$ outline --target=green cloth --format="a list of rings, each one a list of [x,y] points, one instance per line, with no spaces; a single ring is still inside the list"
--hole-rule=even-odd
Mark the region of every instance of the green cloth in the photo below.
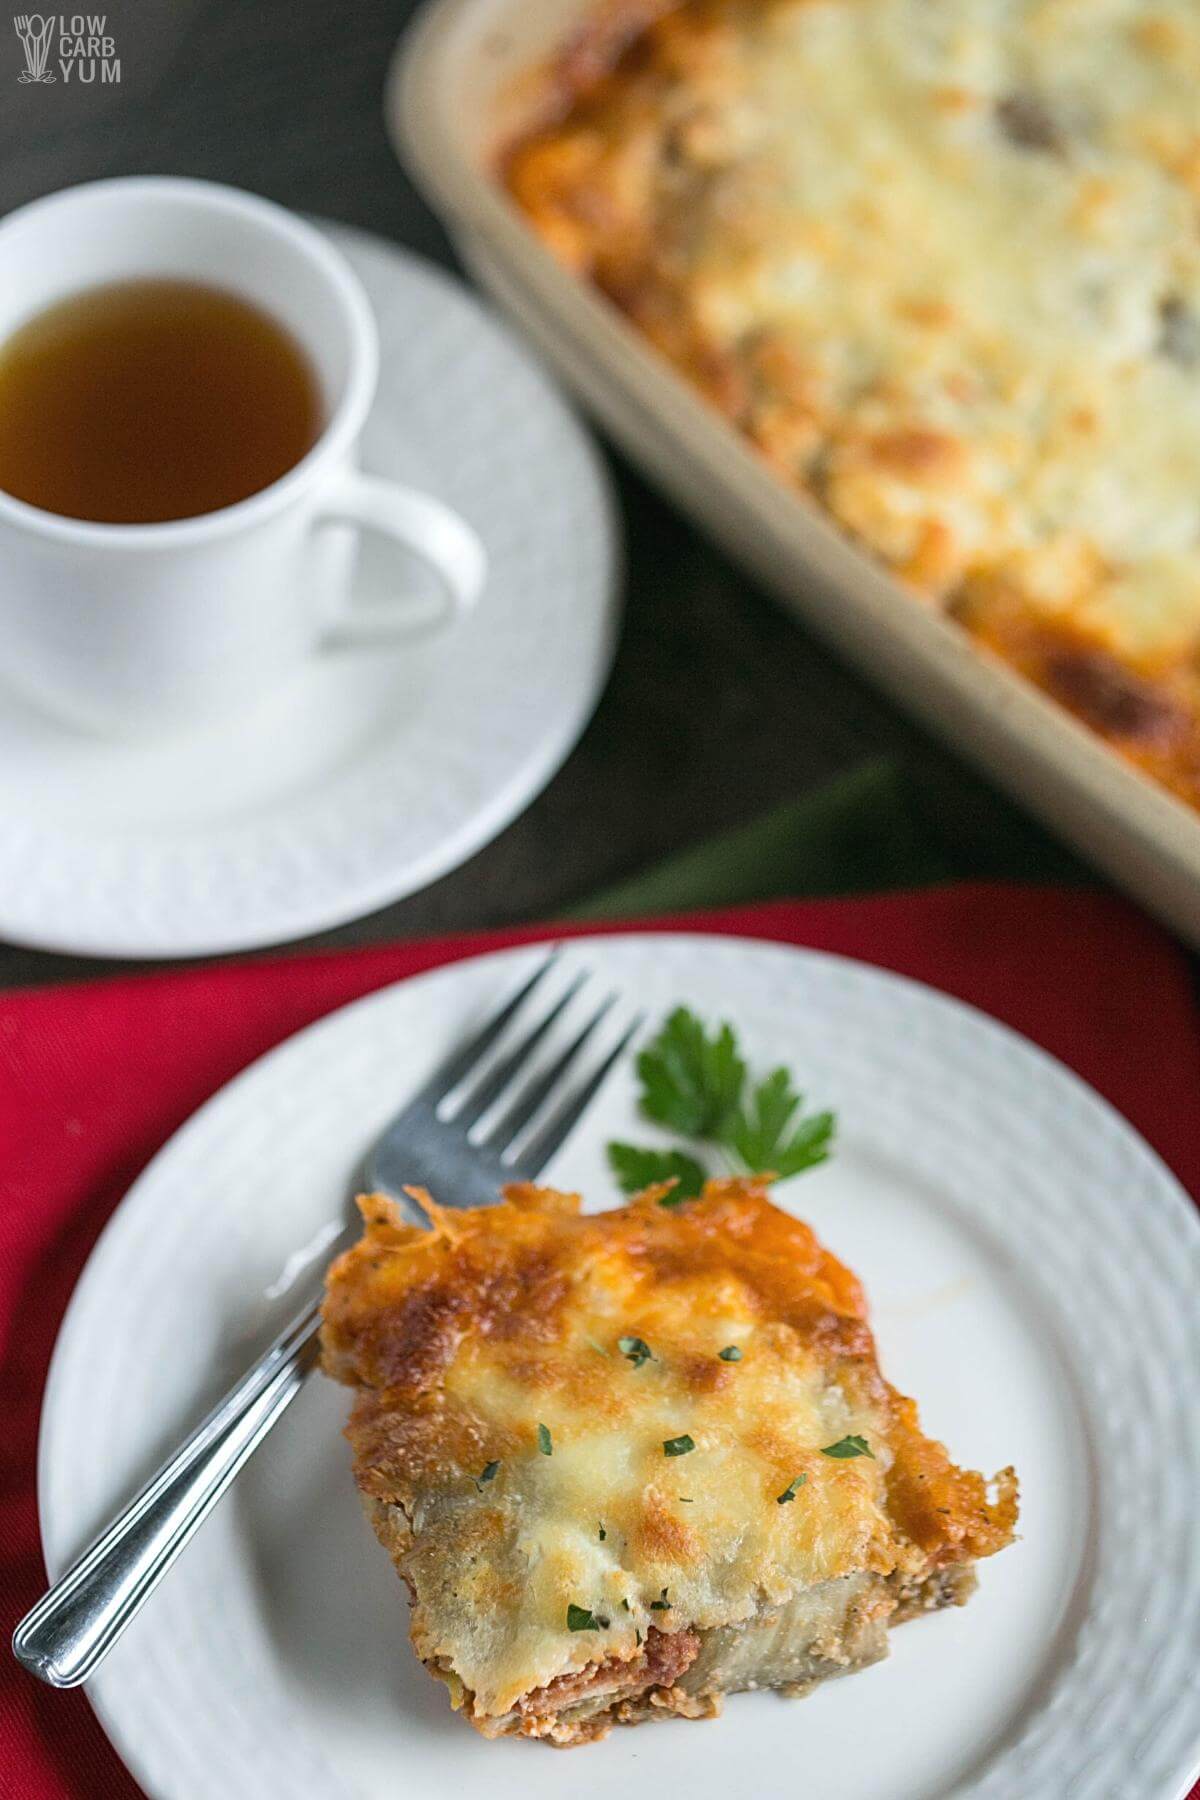
[[[875,760],[733,829],[679,852],[579,903],[567,916],[602,919],[729,905],[782,897],[817,897],[920,885],[956,879],[1088,879],[1078,862],[1014,807],[989,790],[962,777],[951,789],[931,771],[911,772],[890,760]]]

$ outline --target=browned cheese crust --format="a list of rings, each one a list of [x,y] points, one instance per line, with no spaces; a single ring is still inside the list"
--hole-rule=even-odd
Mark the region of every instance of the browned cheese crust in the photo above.
[[[925,0],[621,0],[598,8],[545,75],[539,122],[499,154],[502,179],[556,258],[601,289],[771,463],[898,576],[1185,802],[1200,806],[1200,36],[1195,0],[968,0],[935,9]]]
[[[885,1655],[888,1623],[967,1598],[974,1562],[1010,1542],[1016,1515],[1016,1480],[1007,1469],[989,1486],[920,1432],[915,1406],[880,1376],[860,1285],[802,1223],[773,1206],[760,1185],[712,1182],[698,1200],[664,1207],[662,1188],[614,1211],[582,1216],[576,1196],[517,1186],[494,1208],[457,1212],[426,1204],[431,1229],[415,1228],[383,1197],[363,1199],[364,1238],[331,1269],[323,1318],[324,1369],[356,1390],[347,1433],[367,1514],[409,1588],[416,1651],[484,1735],[525,1735],[563,1744],[587,1742],[616,1725],[669,1716],[711,1717],[725,1691],[764,1685],[795,1693]],[[871,1454],[829,1458],[827,1448],[857,1435]]]

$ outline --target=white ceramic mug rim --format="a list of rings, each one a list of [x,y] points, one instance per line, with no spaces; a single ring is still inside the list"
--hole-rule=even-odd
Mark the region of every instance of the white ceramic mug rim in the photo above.
[[[321,464],[350,448],[364,423],[377,381],[378,339],[368,301],[350,267],[315,227],[273,202],[225,184],[172,176],[137,176],[105,179],[71,186],[24,205],[0,219],[0,242],[10,225],[85,197],[118,193],[136,198],[139,193],[200,201],[219,212],[246,219],[265,232],[287,241],[320,269],[347,320],[351,362],[342,391],[319,438],[295,465],[266,487],[231,505],[183,519],[143,524],[115,524],[75,519],[39,508],[0,490],[0,518],[42,536],[77,546],[117,550],[161,550],[194,544],[257,524],[282,508],[309,484]]]

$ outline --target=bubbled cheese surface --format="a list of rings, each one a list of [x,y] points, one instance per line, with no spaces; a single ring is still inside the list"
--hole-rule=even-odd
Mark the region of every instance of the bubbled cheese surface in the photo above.
[[[372,1500],[400,1510],[401,1568],[413,1588],[416,1649],[470,1690],[477,1713],[504,1714],[520,1696],[601,1658],[635,1658],[651,1625],[663,1631],[738,1623],[814,1584],[856,1571],[917,1571],[999,1547],[1008,1532],[991,1518],[980,1477],[956,1471],[878,1374],[858,1283],[795,1221],[753,1188],[727,1183],[676,1209],[655,1198],[583,1218],[569,1197],[516,1189],[506,1204],[461,1214],[434,1210],[432,1232],[415,1229],[385,1200],[366,1201],[367,1235],[331,1272],[323,1336],[326,1369],[360,1389],[349,1429],[360,1487]],[[852,1433],[865,1438],[873,1455],[834,1460],[821,1452]],[[568,1608],[590,1611],[597,1628],[571,1631]],[[671,1456],[665,1445],[690,1437],[694,1447]]]
[[[998,595],[1064,644],[1093,647],[1161,693],[1152,725],[1154,771],[1200,805],[1200,9],[1195,0],[694,0],[654,21],[626,57],[601,76],[577,53],[564,72],[576,91],[564,115],[517,146],[506,165],[512,191],[561,258],[598,281],[774,462],[918,592],[950,606],[1045,686],[1055,675],[1006,628]],[[1084,716],[1117,739],[1132,713],[1100,698]]]

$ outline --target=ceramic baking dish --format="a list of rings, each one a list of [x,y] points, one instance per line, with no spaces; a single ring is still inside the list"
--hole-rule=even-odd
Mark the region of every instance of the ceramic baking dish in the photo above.
[[[495,147],[517,130],[537,91],[532,75],[596,0],[431,0],[397,51],[386,92],[387,123],[402,158],[453,236],[463,258],[615,439],[669,494],[808,624],[1166,921],[1200,946],[1200,816],[1141,775],[1032,685],[973,645],[958,628],[903,590],[804,498],[785,487],[731,425],[709,407],[609,302],[556,264],[492,174]]]

